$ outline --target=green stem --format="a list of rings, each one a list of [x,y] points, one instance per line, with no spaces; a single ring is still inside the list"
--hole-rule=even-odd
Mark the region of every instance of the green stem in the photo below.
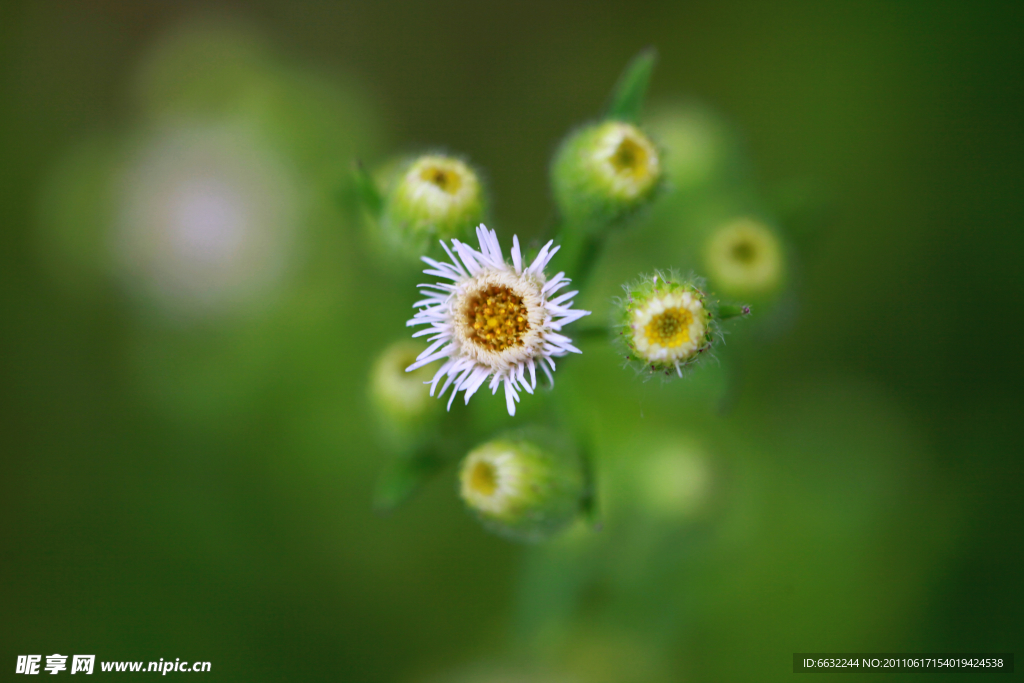
[[[562,229],[561,234],[561,254],[567,275],[571,278],[575,289],[583,290],[599,258],[605,242],[605,231],[590,231],[579,228]]]
[[[741,305],[725,304],[719,306],[718,311],[717,318],[722,321],[740,317],[744,317],[750,314],[751,310],[749,305]]]

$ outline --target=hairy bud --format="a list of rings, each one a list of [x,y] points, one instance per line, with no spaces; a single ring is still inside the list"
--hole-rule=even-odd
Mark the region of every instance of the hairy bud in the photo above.
[[[562,216],[568,224],[576,228],[589,229],[615,221],[648,202],[658,188],[662,173],[659,151],[643,132],[631,124],[618,121],[606,121],[593,125],[587,126],[571,134],[561,146],[552,165],[552,182],[554,197]]]
[[[456,158],[439,155],[425,155],[411,161],[395,172],[385,191],[382,221],[382,227],[388,240],[409,253],[421,256],[435,240],[465,237],[485,218],[487,203],[486,193],[477,173],[466,163]]]
[[[468,453],[461,466],[460,487],[462,498],[488,528],[502,535],[519,540],[536,541],[549,537],[569,524],[581,510],[586,484],[582,462],[577,454],[567,447],[551,446],[516,435],[494,439]]]
[[[657,272],[652,276],[645,276],[636,282],[622,286],[627,294],[619,301],[620,337],[626,348],[626,358],[629,364],[646,373],[682,377],[684,368],[694,363],[711,348],[719,335],[710,304],[698,281],[682,281],[672,275]]]

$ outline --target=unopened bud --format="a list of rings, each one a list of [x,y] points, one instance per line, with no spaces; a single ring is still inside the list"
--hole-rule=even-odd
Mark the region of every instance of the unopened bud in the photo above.
[[[502,535],[519,540],[536,541],[549,537],[569,524],[580,511],[586,488],[584,469],[578,454],[565,447],[550,447],[517,435],[493,440],[478,447],[468,454],[461,465],[460,486],[462,498],[488,528]]]
[[[712,470],[708,455],[698,443],[681,436],[673,435],[653,442],[648,439],[634,442],[629,450],[631,457],[627,463],[623,458],[615,482],[619,499],[609,502],[632,508],[651,518],[669,520],[682,520],[697,517],[708,505],[713,482]]]
[[[730,131],[723,121],[710,110],[694,104],[676,105],[659,108],[646,123],[647,128],[664,149],[663,162],[667,182],[671,190],[683,194],[702,188],[727,175],[737,164],[736,144]]]
[[[456,158],[438,155],[427,155],[418,158],[402,167],[391,180],[385,194],[382,226],[390,240],[409,252],[421,255],[438,240],[456,238],[471,235],[473,229],[484,220],[487,202],[484,188],[476,172],[466,163]]]
[[[427,383],[434,372],[428,366],[407,373],[404,369],[414,362],[423,347],[412,341],[403,341],[390,345],[374,363],[370,379],[370,394],[373,406],[386,436],[397,445],[402,445],[417,435],[439,415],[438,402],[431,399]]]
[[[716,336],[712,311],[708,308],[705,295],[696,282],[681,281],[672,275],[656,272],[652,277],[644,276],[638,281],[624,286],[626,296],[620,300],[621,338],[626,348],[626,359],[631,365],[649,374],[675,375],[682,377],[684,368],[694,363],[713,346]]]
[[[554,197],[563,218],[570,226],[588,228],[613,222],[648,202],[656,191],[662,175],[662,169],[658,149],[643,132],[631,124],[618,121],[607,121],[598,124],[587,126],[571,134],[558,151],[552,166],[552,182]]]
[[[723,225],[711,232],[705,243],[704,259],[709,279],[715,291],[727,296],[757,300],[769,297],[779,291],[785,278],[785,265],[782,247],[776,234],[764,224],[751,218],[742,218]]]

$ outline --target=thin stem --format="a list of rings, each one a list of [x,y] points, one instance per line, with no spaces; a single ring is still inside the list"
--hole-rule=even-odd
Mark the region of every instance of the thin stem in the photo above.
[[[565,225],[561,231],[562,239],[562,251],[567,274],[572,278],[574,288],[582,290],[588,280],[599,258],[605,242],[605,231],[591,231],[578,227],[566,229]]]
[[[745,317],[751,313],[751,309],[749,305],[740,305],[724,304],[726,305],[719,305],[717,317],[720,320],[727,320],[739,317]]]

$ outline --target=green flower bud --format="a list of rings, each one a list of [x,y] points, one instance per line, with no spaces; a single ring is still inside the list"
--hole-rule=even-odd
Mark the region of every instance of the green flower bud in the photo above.
[[[684,282],[672,275],[656,272],[652,277],[644,276],[639,281],[623,286],[626,296],[619,301],[620,338],[626,347],[626,360],[639,370],[652,374],[661,373],[667,376],[675,374],[682,378],[682,369],[693,364],[711,348],[718,334],[713,312],[698,282]]]
[[[703,188],[727,175],[737,163],[736,144],[726,125],[711,110],[690,104],[663,107],[656,111],[646,123],[647,128],[663,147],[663,162],[666,179],[672,190],[684,194]]]
[[[682,434],[637,435],[624,445],[618,457],[613,459],[606,477],[607,490],[602,492],[602,502],[610,517],[635,515],[644,519],[671,522],[695,519],[708,509],[715,482],[710,458],[706,450],[696,441]]]
[[[764,299],[778,292],[781,288],[785,278],[785,264],[782,246],[776,234],[764,224],[751,218],[741,218],[723,225],[711,232],[705,242],[704,261],[710,281],[716,290],[727,296],[754,299]]]
[[[425,366],[412,372],[406,372],[406,368],[414,362],[423,349],[422,345],[412,341],[402,341],[391,345],[378,357],[372,368],[369,390],[372,403],[384,435],[397,446],[406,445],[415,440],[439,415],[439,403],[430,397],[427,384],[435,371]]]
[[[460,159],[438,155],[426,155],[409,162],[397,172],[388,184],[384,201],[383,226],[388,238],[406,251],[420,255],[437,240],[456,238],[471,235],[473,229],[484,220],[487,203],[485,190],[476,172]]]
[[[579,455],[567,447],[549,447],[516,435],[491,440],[471,451],[462,462],[460,474],[461,497],[488,528],[497,533],[517,540],[536,541],[548,538],[568,525],[580,511],[586,488],[586,479]]]
[[[619,219],[648,202],[654,194],[662,177],[662,170],[659,152],[647,136],[632,124],[617,121],[607,121],[580,129],[569,136],[558,151],[552,165],[551,178],[555,200],[564,219],[571,225],[592,229]]]

